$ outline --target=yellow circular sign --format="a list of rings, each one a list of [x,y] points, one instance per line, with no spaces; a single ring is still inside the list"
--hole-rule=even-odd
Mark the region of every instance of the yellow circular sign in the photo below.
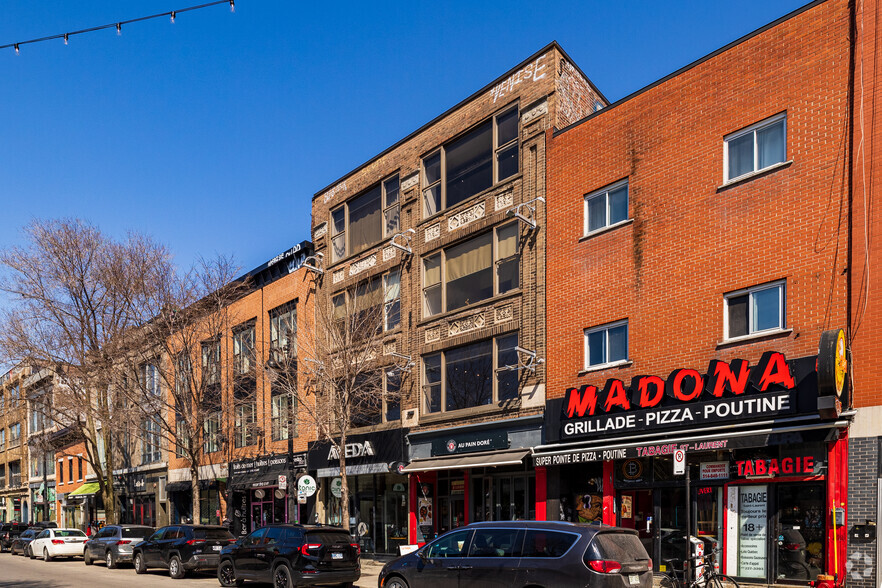
[[[835,352],[835,387],[837,396],[841,395],[844,386],[848,368],[848,361],[846,351],[846,345],[844,331],[840,329],[837,336]]]

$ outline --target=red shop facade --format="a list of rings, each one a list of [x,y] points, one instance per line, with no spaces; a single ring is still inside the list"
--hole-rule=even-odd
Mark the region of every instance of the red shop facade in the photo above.
[[[777,352],[766,352],[755,366],[741,359],[728,362],[712,361],[705,372],[689,368],[676,369],[668,376],[637,376],[629,383],[613,379],[601,384],[568,389],[564,397],[546,401],[545,444],[535,448],[531,459],[537,475],[547,479],[548,517],[571,521],[598,522],[636,529],[653,560],[656,571],[669,571],[667,560],[685,558],[687,532],[701,540],[705,551],[722,550],[718,564],[723,572],[745,582],[767,584],[806,584],[821,575],[833,575],[841,584],[845,571],[848,468],[848,419],[844,345],[836,345],[838,331],[826,333],[818,356],[789,359]],[[685,474],[674,474],[674,452],[685,450],[690,485]]]

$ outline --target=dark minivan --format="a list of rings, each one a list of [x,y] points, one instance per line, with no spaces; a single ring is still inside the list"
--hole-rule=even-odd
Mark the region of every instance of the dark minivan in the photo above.
[[[218,579],[222,586],[240,586],[245,579],[271,583],[278,588],[288,588],[301,585],[318,586],[334,585],[351,587],[360,577],[360,550],[347,531],[339,527],[313,526],[294,524],[274,524],[258,529],[222,551],[218,568]]]
[[[384,588],[446,588],[454,584],[464,588],[518,588],[527,586],[541,588],[652,588],[652,563],[635,530],[564,522],[512,521],[474,523],[447,533],[416,551],[386,564],[379,575],[379,587]]]
[[[228,529],[222,526],[200,525],[171,525],[157,530],[145,540],[134,545],[132,559],[136,572],[140,574],[145,573],[148,568],[167,568],[171,577],[176,579],[183,578],[187,571],[196,570],[215,569],[222,549],[236,540]]]

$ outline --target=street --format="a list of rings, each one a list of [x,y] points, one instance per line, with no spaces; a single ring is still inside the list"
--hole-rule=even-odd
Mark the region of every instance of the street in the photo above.
[[[199,586],[206,588],[220,586],[214,574],[190,574],[183,580],[172,580],[166,570],[154,569],[143,575],[136,574],[131,566],[123,566],[115,570],[108,570],[102,565],[86,566],[81,559],[52,561],[32,560],[18,556],[12,556],[7,552],[0,555],[0,588],[12,587],[21,588],[81,588],[86,586],[105,588],[128,588],[162,586],[178,587]],[[357,584],[361,588],[372,588],[376,586],[379,567],[368,564],[363,567],[362,580]],[[247,585],[268,587],[272,584],[262,584],[255,583]]]

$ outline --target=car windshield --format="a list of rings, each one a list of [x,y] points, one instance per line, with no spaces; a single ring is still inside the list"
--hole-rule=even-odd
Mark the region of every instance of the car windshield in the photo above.
[[[199,539],[214,540],[226,540],[233,539],[233,536],[227,529],[197,528],[194,532],[195,537]]]
[[[154,531],[154,529],[149,527],[122,527],[121,537],[126,538],[138,538],[149,537]]]
[[[82,531],[78,530],[55,530],[53,534],[57,537],[85,537],[85,535]]]

